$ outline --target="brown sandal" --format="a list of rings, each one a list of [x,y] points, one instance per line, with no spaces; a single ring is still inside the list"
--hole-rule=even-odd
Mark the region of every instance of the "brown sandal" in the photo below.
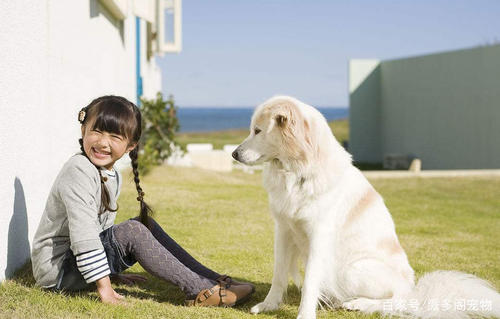
[[[253,291],[251,286],[243,284],[237,286],[226,281],[222,277],[217,280],[218,284],[211,288],[202,290],[196,297],[194,300],[185,300],[185,306],[201,306],[208,307],[213,306],[226,307],[230,307],[243,302],[249,298]]]
[[[218,282],[221,281],[221,280],[234,286],[243,285],[247,285],[251,287],[252,293],[255,291],[255,287],[253,284],[245,282],[239,282],[235,280],[231,279],[233,278],[229,276],[224,274],[225,275],[222,275],[218,278],[217,279]]]

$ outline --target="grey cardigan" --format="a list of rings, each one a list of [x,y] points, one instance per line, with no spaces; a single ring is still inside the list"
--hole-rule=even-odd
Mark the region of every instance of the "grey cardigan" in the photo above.
[[[70,249],[75,255],[87,251],[103,248],[99,235],[102,231],[112,226],[116,216],[116,212],[107,211],[100,215],[98,214],[101,201],[101,184],[99,174],[108,175],[102,170],[98,170],[83,154],[76,154],[67,161],[56,178],[51,190],[33,242],[31,255],[34,278],[41,287],[50,287],[54,286],[66,252]],[[109,178],[105,183],[110,195],[110,207],[115,208],[121,185],[121,176],[116,169],[115,178]]]

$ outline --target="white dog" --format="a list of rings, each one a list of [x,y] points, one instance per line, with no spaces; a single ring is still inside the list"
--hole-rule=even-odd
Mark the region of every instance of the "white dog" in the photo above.
[[[252,314],[279,309],[288,285],[289,273],[299,286],[300,278],[297,264],[300,257],[305,261],[305,272],[298,318],[307,319],[316,317],[316,310],[319,300],[330,307],[342,307],[367,313],[378,312],[386,314],[407,315],[425,318],[468,318],[478,316],[500,316],[500,295],[486,282],[474,276],[454,271],[437,271],[423,276],[415,286],[414,273],[398,240],[392,218],[381,197],[357,168],[352,165],[351,157],[335,139],[324,117],[314,108],[290,97],[279,96],[270,99],[256,108],[251,121],[251,133],[233,153],[234,159],[249,165],[264,163],[264,185],[269,194],[270,209],[275,222],[274,272],[270,291],[264,301],[251,308]],[[456,307],[460,303],[475,299],[477,307]]]

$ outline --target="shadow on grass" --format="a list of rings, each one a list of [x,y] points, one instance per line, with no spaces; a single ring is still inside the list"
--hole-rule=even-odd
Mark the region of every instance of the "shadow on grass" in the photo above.
[[[140,275],[146,277],[147,281],[138,283],[136,286],[132,287],[125,285],[119,285],[114,289],[119,293],[126,296],[141,299],[147,299],[162,303],[168,303],[172,305],[184,306],[185,294],[176,286],[158,279],[146,272],[125,272],[127,273]],[[255,287],[255,292],[249,299],[242,304],[234,307],[234,309],[247,313],[249,313],[251,307],[264,299],[271,286],[270,283],[265,283],[251,282]],[[244,278],[234,277],[233,279],[240,282],[249,282],[248,280]],[[296,287],[297,292],[291,294],[294,298],[294,301],[299,294]]]
[[[129,286],[124,284],[113,284],[115,291],[124,296],[137,299],[148,300],[160,303],[166,303],[175,306],[184,306],[185,295],[178,287],[155,277],[144,271],[140,272],[127,271],[124,273],[141,275],[148,279],[144,282],[140,282],[133,286]],[[251,307],[264,299],[270,288],[270,283],[258,283],[252,282],[256,288],[255,292],[244,304],[234,307],[234,309],[247,313],[249,312]],[[27,288],[33,288],[37,287],[32,271],[31,260],[25,264],[25,265],[15,272],[13,276],[10,280]],[[88,289],[74,292],[69,291],[55,292],[55,293],[70,297],[81,297],[96,300],[96,294],[95,287],[90,285]],[[287,300],[288,304],[298,304],[300,300],[300,293],[297,288],[293,286],[288,289]],[[288,318],[289,316],[282,317],[284,311],[280,310],[275,312],[279,318]],[[250,282],[244,278],[235,278],[233,279],[242,282]]]
[[[9,278],[9,280],[13,281],[19,284],[30,288],[35,286],[35,280],[33,276],[32,269],[32,265],[30,259],[29,261],[25,263],[22,267],[15,271],[11,278]]]
[[[147,278],[147,281],[141,282],[134,286],[128,286],[124,284],[113,284],[114,289],[120,294],[132,299],[147,300],[173,306],[183,306],[185,297],[184,294],[178,287],[158,279],[144,271],[127,271],[124,273],[141,275]],[[300,301],[300,290],[294,285],[289,285],[284,302],[285,306],[280,307],[277,311],[266,312],[266,314],[281,319],[296,318]],[[254,293],[244,304],[236,306],[233,309],[244,314],[249,314],[251,307],[264,300],[270,288],[271,283],[256,282],[252,282],[256,288]],[[22,268],[18,270],[10,280],[27,288],[33,288],[37,287],[32,273],[31,262],[27,262]],[[98,298],[94,287],[89,285],[89,289],[76,292],[54,292],[54,294],[59,294],[71,298],[87,298],[98,303]],[[249,281],[244,278],[235,277],[234,279],[241,282]],[[181,307],[178,311],[182,311]]]
[[[132,286],[128,286],[124,284],[113,284],[115,290],[122,295],[139,299],[148,299],[163,303],[177,304],[182,305],[184,301],[184,294],[178,287],[158,279],[145,272],[132,272],[128,271],[125,273],[142,275],[148,279],[146,282],[140,282],[136,285]],[[24,266],[17,270],[11,279],[14,282],[28,288],[33,288],[37,286],[32,271],[31,260],[24,265]],[[88,288],[80,291],[70,291],[54,292],[73,297],[75,296],[84,297],[88,296],[90,299],[95,299],[95,286],[90,284]]]

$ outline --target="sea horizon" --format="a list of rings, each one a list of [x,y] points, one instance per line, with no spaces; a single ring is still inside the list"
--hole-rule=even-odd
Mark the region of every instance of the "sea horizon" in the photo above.
[[[179,120],[180,128],[179,132],[183,133],[192,132],[209,132],[234,129],[247,129],[250,124],[251,117],[255,108],[254,106],[250,107],[239,106],[235,107],[223,106],[183,106],[177,108],[177,115]],[[346,118],[348,118],[348,107],[316,107],[325,117],[329,121]]]

